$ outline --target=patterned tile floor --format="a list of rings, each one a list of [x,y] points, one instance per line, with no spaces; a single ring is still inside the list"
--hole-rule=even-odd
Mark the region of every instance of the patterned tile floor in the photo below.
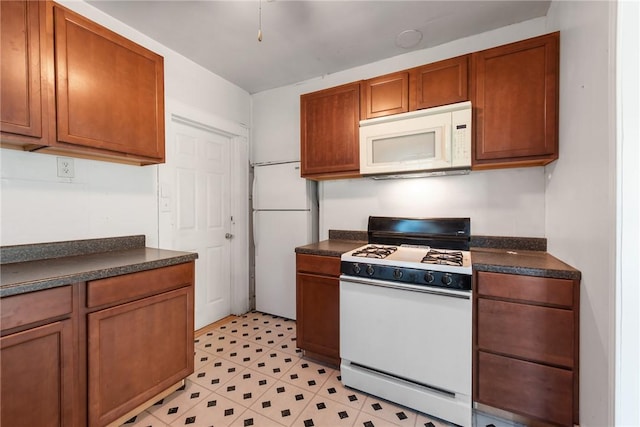
[[[243,426],[271,427],[288,426],[315,427],[354,426],[373,427],[411,426],[440,427],[447,425],[441,421],[429,418],[422,414],[345,387],[341,384],[339,371],[303,358],[300,350],[296,348],[296,321],[257,312],[252,312],[198,336],[195,342],[195,372],[187,378],[185,385],[172,394],[125,423],[124,427],[166,427],[183,426],[204,427]]]

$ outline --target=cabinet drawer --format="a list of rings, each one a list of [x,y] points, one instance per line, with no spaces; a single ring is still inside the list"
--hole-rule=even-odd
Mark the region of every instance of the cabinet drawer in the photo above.
[[[478,345],[481,349],[570,368],[574,366],[573,357],[574,353],[573,340],[574,335],[573,312],[569,310],[520,304],[479,298],[477,309],[477,335]]]
[[[484,272],[477,272],[477,287],[479,295],[490,296],[536,303],[568,307],[573,307],[573,281],[565,279],[559,279],[498,273]]]
[[[573,401],[573,373],[569,370],[560,369],[486,353],[479,352],[477,385],[478,389],[477,400],[482,403],[566,426],[572,425]]]
[[[72,311],[72,285],[7,297],[0,300],[0,315],[2,330],[6,330],[70,314]]]
[[[193,283],[194,273],[194,262],[166,267],[87,282],[87,307],[93,307],[136,299],[142,297],[160,293],[167,290],[179,288]]]
[[[334,276],[335,277],[339,277],[340,273],[340,257],[334,257],[302,254],[296,254],[296,268],[298,272],[304,272]]]

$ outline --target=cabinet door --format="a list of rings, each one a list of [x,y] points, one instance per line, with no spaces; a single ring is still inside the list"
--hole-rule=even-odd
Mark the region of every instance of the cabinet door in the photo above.
[[[544,165],[558,158],[558,100],[559,32],[547,35],[475,53],[472,55],[473,85],[472,103],[475,114],[474,130],[475,142],[474,168]]]
[[[44,33],[44,16],[40,15],[41,2],[31,1],[1,1],[0,6],[1,10],[0,41],[0,129],[2,133],[2,142],[21,144],[41,144],[46,134],[46,127],[43,123],[46,94],[46,83],[44,66],[41,62],[41,53],[45,47],[41,39]]]
[[[328,362],[338,365],[340,356],[339,343],[339,280],[335,278],[315,275],[297,273],[297,344],[299,348],[311,352]]]
[[[308,94],[301,95],[301,176],[306,178],[315,179],[347,177],[359,176],[359,153],[360,83],[353,83]]]
[[[66,9],[55,5],[54,9],[55,35],[55,77],[57,96],[57,145],[69,148],[68,144],[128,155],[156,159],[156,163],[164,161],[164,117],[163,58],[152,52]]]
[[[410,110],[416,110],[466,101],[469,99],[468,92],[468,61],[469,55],[458,57],[429,64],[415,68],[411,70]]]
[[[192,373],[194,367],[193,348],[193,287],[187,287],[88,314],[88,401],[90,425],[105,425],[123,415]]]
[[[73,384],[74,380],[72,347],[73,343],[71,319],[56,322],[0,338],[1,390],[2,401],[0,426],[73,426],[72,416]]]
[[[361,119],[367,119],[401,113],[409,111],[409,71],[404,71],[367,80],[362,83]]]

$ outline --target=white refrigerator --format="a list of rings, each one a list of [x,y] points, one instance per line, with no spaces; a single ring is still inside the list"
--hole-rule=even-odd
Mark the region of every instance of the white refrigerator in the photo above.
[[[295,247],[317,242],[318,236],[317,183],[300,177],[300,161],[268,164],[255,164],[252,196],[253,206],[253,238],[255,253],[255,296],[256,310],[291,319],[296,319],[296,292]]]

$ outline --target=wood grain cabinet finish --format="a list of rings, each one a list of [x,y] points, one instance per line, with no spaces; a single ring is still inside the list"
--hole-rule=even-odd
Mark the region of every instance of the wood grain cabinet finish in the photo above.
[[[409,101],[410,111],[428,108],[460,102],[467,101],[469,97],[468,86],[469,88],[469,76],[468,69],[469,55],[464,55],[414,68],[410,70],[411,77],[410,82],[410,97]]]
[[[20,148],[24,150],[91,158],[139,165],[162,163],[165,157],[164,102],[164,66],[162,57],[99,25],[61,6],[49,1],[2,1],[2,116],[1,125],[3,146]]]
[[[468,69],[469,55],[465,55],[366,80],[362,84],[361,119],[368,119],[465,101],[469,99],[468,90],[469,76]]]
[[[191,374],[194,368],[194,262],[149,271],[88,282],[88,295],[92,294],[91,287],[95,286],[93,301],[102,302],[115,301],[112,305],[87,314],[88,404],[89,425],[105,425],[116,420]],[[118,289],[122,290],[126,299],[137,298],[130,291],[131,286],[135,288],[138,298],[126,303],[115,303]],[[174,281],[172,287],[163,277],[170,277]],[[171,287],[177,288],[169,291],[163,290]]]
[[[358,177],[358,148],[359,120],[375,118],[470,100],[473,108],[472,169],[479,170],[484,169],[547,165],[558,158],[559,42],[559,32],[550,34],[433,63],[301,96],[301,142],[302,176],[311,179]],[[359,86],[361,94],[358,102]]]
[[[572,391],[574,380],[574,373],[570,370],[559,369],[551,366],[533,363],[517,359],[480,351],[478,356],[480,368],[478,376],[478,395],[476,400],[491,406],[528,416],[556,425],[567,426],[573,425],[573,417],[572,410],[573,404]]]
[[[567,426],[578,424],[579,354],[579,282],[573,280],[526,276],[476,271],[476,284],[474,321],[474,400],[480,403],[519,414],[537,420],[557,425]]]
[[[362,81],[361,115],[361,119],[368,119],[406,112],[409,111],[409,71],[403,71]]]
[[[44,38],[46,34],[43,3],[32,1],[1,1],[0,7],[0,127],[2,142],[6,144],[41,146],[48,139],[47,126],[43,121],[47,114],[47,94],[45,42]]]
[[[75,419],[77,413],[74,406],[75,389],[74,384],[78,372],[73,358],[77,348],[71,316],[72,312],[72,299],[71,286],[57,288],[4,298],[0,301],[3,331],[0,340],[0,363],[1,367],[0,392],[2,399],[0,415],[0,426],[77,426]]]
[[[2,398],[0,426],[105,426],[134,410],[192,373],[194,368],[194,261],[176,265],[7,297],[0,299],[0,316],[2,331],[0,341],[1,387]]]
[[[474,111],[474,144],[473,169],[545,165],[558,158],[558,103],[559,81],[559,32],[547,35],[538,37],[478,52],[472,54],[472,90],[471,99]]]
[[[359,176],[359,131],[360,109],[360,82],[340,86],[312,93],[301,95],[301,177],[317,180],[331,178],[342,178]]]
[[[164,161],[164,100],[163,61],[162,57],[75,13],[56,5],[54,9],[55,31],[55,75],[57,95],[57,146],[67,148],[67,144],[104,150],[140,159],[148,157],[150,164]]]
[[[296,254],[297,267],[296,282],[297,296],[296,320],[297,324],[297,346],[305,352],[305,356],[338,366],[340,362],[339,333],[339,287],[340,259],[336,257],[319,256],[315,255]]]

